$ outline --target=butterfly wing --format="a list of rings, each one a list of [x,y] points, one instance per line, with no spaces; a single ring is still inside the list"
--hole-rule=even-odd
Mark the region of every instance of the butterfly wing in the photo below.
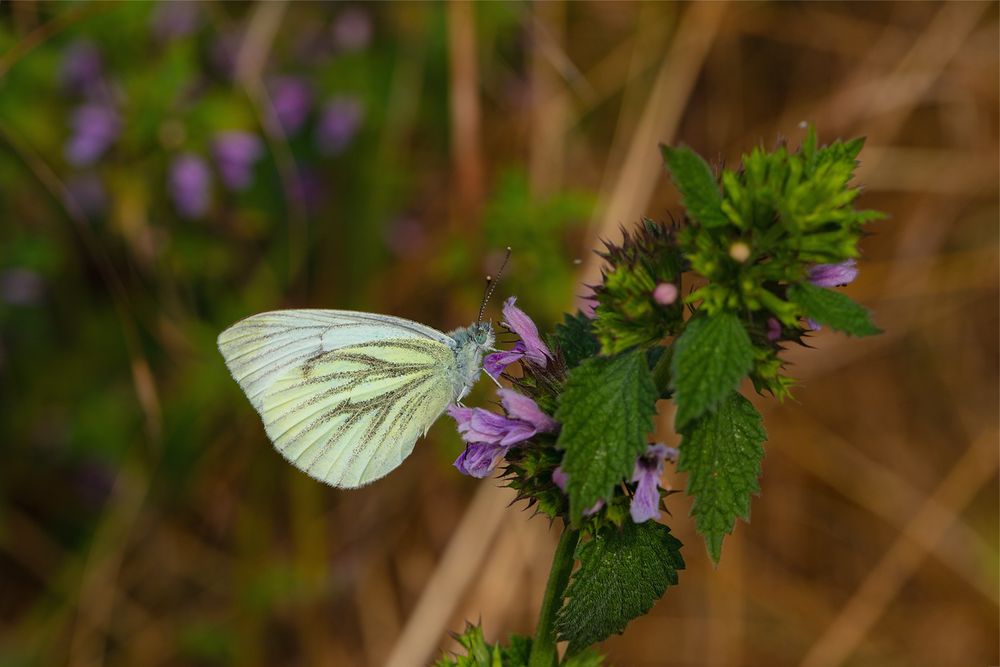
[[[270,439],[285,458],[310,475],[335,486],[356,487],[374,480],[394,469],[411,452],[414,445],[454,398],[455,358],[452,339],[433,329],[405,319],[375,314],[325,310],[287,310],[258,314],[240,321],[219,335],[219,347],[231,372],[261,416]]]
[[[329,351],[292,369],[277,379],[263,395],[262,415],[267,432],[278,451],[295,466],[316,478],[334,486],[352,488],[374,481],[394,469],[410,454],[417,439],[423,435],[454,398],[454,353],[446,344],[426,339],[386,339]]]
[[[265,312],[241,320],[220,334],[217,342],[230,371],[257,411],[261,412],[264,393],[275,380],[290,369],[322,353],[360,343],[389,339],[427,339],[447,345],[454,343],[448,336],[429,327],[401,318],[377,314],[332,310],[303,309]]]

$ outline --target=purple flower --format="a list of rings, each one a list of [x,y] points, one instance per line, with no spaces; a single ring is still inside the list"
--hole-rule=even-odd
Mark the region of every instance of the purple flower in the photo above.
[[[311,109],[313,101],[313,95],[312,90],[306,81],[296,77],[280,77],[271,82],[271,97],[275,113],[284,131],[290,135],[295,134],[303,125]]]
[[[780,322],[774,316],[767,319],[767,328],[766,337],[768,341],[774,342],[780,339],[782,332],[782,328]]]
[[[495,379],[504,369],[508,365],[523,358],[534,365],[544,368],[552,357],[552,353],[541,339],[535,324],[524,312],[515,305],[516,297],[509,297],[503,306],[504,326],[520,337],[521,341],[510,351],[501,351],[488,355],[484,360],[484,369]]]
[[[506,454],[509,448],[500,445],[488,443],[470,443],[453,464],[462,474],[481,479],[487,477],[496,467]]]
[[[540,432],[552,432],[558,429],[558,423],[539,409],[533,400],[512,390],[502,389],[498,392],[507,417],[484,409],[452,406],[447,411],[456,421],[461,436],[469,445],[454,463],[455,467],[465,474],[476,477],[485,477],[493,470],[511,447],[528,439]]]
[[[483,368],[489,375],[495,379],[499,377],[504,371],[507,366],[519,360],[524,357],[525,346],[523,342],[518,341],[512,349],[508,351],[500,351],[492,353],[486,356],[483,361]]]
[[[342,51],[349,52],[356,52],[365,48],[370,42],[372,34],[372,23],[368,12],[356,7],[351,7],[341,12],[332,25],[332,32],[334,44]]]
[[[166,42],[180,38],[192,33],[199,27],[201,20],[199,3],[194,1],[180,0],[169,0],[159,2],[150,19],[150,28],[154,37],[160,41]]]
[[[251,185],[253,178],[253,166],[263,154],[263,145],[259,137],[252,133],[240,131],[230,131],[219,134],[213,144],[213,152],[220,174],[221,179],[226,187],[234,191],[244,191]]]
[[[103,155],[116,139],[120,131],[120,122],[118,114],[111,107],[97,103],[80,105],[72,113],[70,120],[72,134],[65,146],[64,151],[67,161],[76,166],[84,166],[92,164]]]
[[[203,217],[207,212],[210,205],[210,195],[211,175],[207,162],[199,156],[192,154],[185,154],[176,158],[171,165],[168,186],[175,205],[180,215],[188,219],[195,219]]]
[[[513,332],[519,336],[525,347],[524,355],[531,363],[544,368],[547,364],[547,360],[552,358],[552,354],[540,337],[536,325],[524,312],[515,305],[516,297],[509,297],[503,306],[504,325]]]
[[[676,301],[678,294],[678,289],[673,283],[661,282],[655,288],[652,293],[654,301],[658,304],[663,305],[668,305],[672,304]]]
[[[833,287],[847,285],[855,280],[859,271],[856,266],[856,262],[853,258],[836,264],[822,264],[813,266],[809,270],[809,279],[814,285],[822,287]]]
[[[637,485],[630,507],[630,513],[634,523],[641,523],[651,519],[658,519],[660,515],[659,504],[660,504],[659,483],[666,458],[676,458],[676,452],[672,455],[671,449],[662,444],[653,444],[648,446],[646,452],[637,459],[632,479]]]
[[[568,481],[568,474],[559,466],[552,472],[552,481],[559,489],[566,493],[566,488]],[[583,511],[583,516],[590,516],[598,512],[603,507],[605,503],[603,499],[599,499],[591,508]]]
[[[315,139],[319,150],[326,155],[336,155],[344,151],[359,130],[362,119],[362,106],[355,98],[340,97],[331,99],[324,107],[317,125]]]
[[[510,417],[529,423],[539,432],[554,432],[558,430],[559,426],[558,422],[543,412],[533,400],[515,391],[508,389],[499,389],[498,393],[500,396],[502,405]]]
[[[77,40],[68,46],[63,53],[60,69],[60,80],[65,89],[76,94],[83,94],[100,82],[103,69],[102,59],[99,50],[92,42],[84,40]]]

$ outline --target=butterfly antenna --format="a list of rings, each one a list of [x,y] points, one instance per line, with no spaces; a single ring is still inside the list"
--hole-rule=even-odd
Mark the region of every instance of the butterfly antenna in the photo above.
[[[486,305],[491,297],[500,278],[510,258],[512,251],[509,245],[506,249],[505,257],[498,271],[495,279],[491,276],[487,275],[483,298],[477,319],[477,324],[481,324]]]

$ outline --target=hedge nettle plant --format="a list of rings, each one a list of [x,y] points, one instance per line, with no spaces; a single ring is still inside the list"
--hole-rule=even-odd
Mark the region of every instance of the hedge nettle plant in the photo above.
[[[484,369],[512,386],[498,391],[504,415],[479,408],[454,407],[451,412],[468,447],[454,464],[463,473],[484,479],[500,466],[504,481],[530,506],[562,526],[534,638],[512,636],[507,646],[487,645],[480,627],[469,626],[458,638],[466,654],[442,658],[437,665],[536,667],[599,665],[603,658],[590,648],[648,611],[684,567],[680,543],[659,520],[668,493],[658,482],[667,461],[688,474],[687,493],[694,498],[691,514],[714,563],[720,560],[724,539],[739,518],[749,519],[750,497],[757,492],[766,437],[760,414],[738,389],[747,376],[758,393],[787,398],[794,380],[786,374],[780,353],[823,325],[857,337],[879,333],[865,309],[832,288],[852,282],[857,273],[855,261],[864,224],[882,217],[878,212],[853,208],[859,190],[850,185],[862,139],[820,146],[811,128],[798,151],[754,149],[737,168],[716,173],[688,147],[661,147],[667,169],[683,197],[685,212],[676,224],[644,220],[601,254],[606,263],[600,284],[594,287],[594,310],[568,315],[545,339],[512,298],[504,304],[504,327],[520,338],[513,349],[488,356]],[[659,400],[673,401],[680,451],[648,441]],[[559,641],[568,642],[561,661],[556,647]]]

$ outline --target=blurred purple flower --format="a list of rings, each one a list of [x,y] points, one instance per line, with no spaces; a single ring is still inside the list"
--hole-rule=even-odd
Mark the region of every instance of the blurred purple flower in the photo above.
[[[347,97],[332,98],[323,108],[316,129],[315,140],[320,151],[327,155],[336,155],[343,152],[357,133],[361,124],[363,111],[361,105],[356,99]]]
[[[833,287],[847,285],[855,280],[859,271],[856,266],[856,262],[853,258],[846,261],[834,264],[822,264],[813,266],[809,270],[809,280],[815,285],[822,287]]]
[[[0,300],[10,305],[23,306],[31,306],[39,304],[44,291],[44,282],[42,278],[37,272],[23,268],[11,268],[0,273]]]
[[[659,484],[664,465],[664,460],[668,458],[676,459],[676,451],[660,443],[648,445],[646,452],[637,459],[632,479],[637,485],[630,507],[630,514],[635,524],[660,517],[660,506]]]
[[[201,22],[201,9],[198,2],[190,0],[166,0],[158,3],[150,18],[150,28],[154,37],[160,41],[165,42],[173,40],[189,35],[199,27]]]
[[[767,328],[766,337],[768,341],[774,342],[780,339],[782,332],[780,321],[773,317],[767,319]]]
[[[303,125],[312,107],[313,101],[312,89],[306,81],[300,78],[288,76],[274,79],[271,83],[270,88],[271,98],[275,113],[284,131],[289,135],[294,135]]]
[[[462,437],[469,445],[454,463],[455,467],[464,474],[481,478],[487,476],[497,465],[511,447],[529,439],[539,432],[552,432],[558,429],[558,423],[542,411],[533,400],[509,389],[499,389],[498,393],[507,415],[503,416],[484,409],[452,406],[447,411],[456,421],[458,429]]]
[[[253,182],[253,166],[263,154],[263,144],[259,137],[249,132],[239,131],[228,131],[218,135],[213,143],[213,152],[223,184],[229,189],[235,191],[245,191]]]
[[[66,181],[66,187],[72,200],[87,217],[92,218],[100,216],[107,210],[107,194],[103,184],[99,177],[94,172],[84,172],[69,177]]]
[[[594,319],[597,306],[598,308],[599,302],[595,293],[591,287],[588,294],[578,296],[578,306],[581,313],[589,319]]]
[[[370,43],[372,35],[372,22],[369,13],[365,10],[358,7],[349,7],[340,13],[334,21],[332,28],[333,42],[339,50],[347,52],[356,52],[364,49]]]
[[[676,301],[678,294],[678,289],[673,283],[661,282],[654,288],[652,295],[655,302],[661,305],[668,305],[672,304]]]
[[[65,156],[70,163],[76,166],[84,166],[92,164],[104,154],[117,138],[121,128],[119,116],[111,107],[96,103],[80,105],[71,113],[70,124],[72,133],[64,148]]]
[[[179,156],[171,163],[168,182],[168,187],[178,213],[185,219],[197,219],[203,217],[208,211],[210,204],[211,174],[208,164],[202,157],[188,153]]]
[[[553,471],[552,476],[553,483],[561,490],[565,493],[568,482],[568,474],[564,472],[561,466],[559,466]],[[591,516],[599,511],[604,506],[605,502],[603,499],[599,499],[593,506],[582,512],[583,516]]]
[[[71,93],[82,94],[95,87],[100,81],[103,70],[103,63],[99,50],[92,42],[85,40],[77,40],[72,43],[64,50],[60,67],[60,78],[62,86]]]

